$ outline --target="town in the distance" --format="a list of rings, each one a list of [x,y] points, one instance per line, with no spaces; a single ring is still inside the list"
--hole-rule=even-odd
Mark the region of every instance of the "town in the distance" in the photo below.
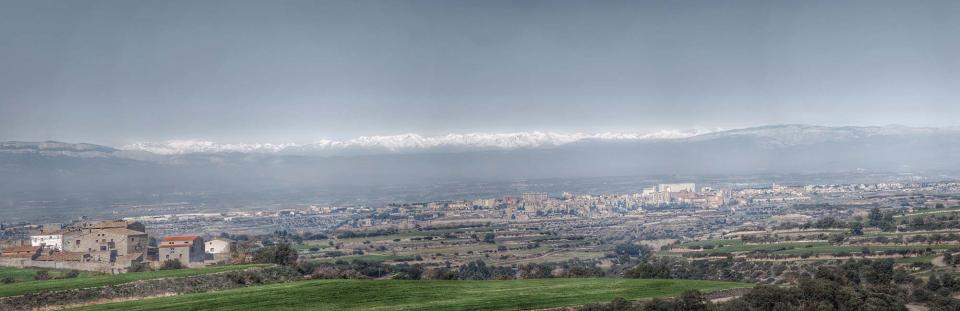
[[[328,263],[362,261],[393,267],[417,264],[425,275],[453,271],[481,260],[510,279],[529,273],[530,265],[548,265],[544,273],[558,275],[579,272],[569,262],[591,271],[624,269],[628,263],[618,257],[635,253],[638,246],[653,250],[648,260],[679,261],[688,265],[706,257],[734,263],[733,267],[770,263],[784,268],[740,271],[737,276],[720,276],[717,271],[704,271],[704,278],[775,284],[792,283],[818,263],[850,258],[891,258],[911,272],[953,271],[954,253],[960,249],[960,181],[822,185],[738,184],[701,185],[693,183],[655,184],[632,193],[602,195],[532,192],[486,199],[389,204],[379,207],[353,206],[308,206],[271,211],[166,214],[109,219],[77,219],[60,223],[2,223],[2,266],[22,268],[51,268],[111,273],[261,262],[257,251],[283,243],[302,260],[311,259]],[[382,277],[391,270],[383,269],[374,277]]]

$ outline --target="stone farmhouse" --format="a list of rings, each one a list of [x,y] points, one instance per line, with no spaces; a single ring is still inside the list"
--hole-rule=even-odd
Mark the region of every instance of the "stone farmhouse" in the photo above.
[[[193,263],[203,263],[205,259],[204,242],[201,237],[193,235],[188,235],[184,236],[168,236],[158,243],[159,253],[159,261],[162,262],[168,260],[179,260],[182,264],[190,266]]]

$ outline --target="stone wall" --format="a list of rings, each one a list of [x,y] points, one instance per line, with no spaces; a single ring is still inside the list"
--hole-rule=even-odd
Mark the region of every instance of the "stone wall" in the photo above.
[[[113,274],[124,273],[127,271],[127,267],[99,262],[74,262],[52,261],[37,261],[28,259],[16,258],[0,258],[0,266],[19,268],[44,268],[89,271]]]

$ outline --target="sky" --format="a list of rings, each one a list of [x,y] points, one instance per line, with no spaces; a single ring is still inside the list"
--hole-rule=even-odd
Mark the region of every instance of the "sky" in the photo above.
[[[586,132],[641,132],[661,129],[732,128],[772,124],[956,126],[960,107],[960,1],[451,1],[177,1],[86,1],[0,0],[0,140],[53,140],[117,145],[171,139],[203,139],[221,142],[305,142],[370,135],[531,131]]]

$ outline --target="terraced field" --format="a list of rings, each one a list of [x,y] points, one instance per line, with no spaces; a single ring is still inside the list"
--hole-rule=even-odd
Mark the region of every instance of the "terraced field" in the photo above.
[[[898,219],[907,217],[924,216],[942,214],[956,213],[960,213],[960,207],[950,207],[952,208],[937,209],[925,210],[917,212],[894,216],[895,219]]]
[[[587,279],[556,279],[489,281],[409,281],[387,280],[317,280],[260,286],[210,293],[195,294],[91,306],[80,310],[334,310],[508,310],[546,308],[608,301],[618,297],[633,299],[674,296],[684,291],[695,289],[707,292],[730,288],[752,287],[752,284],[711,281],[687,280],[650,280],[607,278]]]
[[[711,249],[705,249],[701,252],[710,253],[732,253],[758,251],[768,251],[774,254],[796,255],[807,254],[832,254],[840,252],[857,253],[861,252],[865,247],[873,251],[901,250],[936,249],[945,249],[956,248],[957,245],[946,244],[900,245],[833,245],[827,242],[788,242],[756,244],[747,244],[743,243],[738,240],[708,240],[681,244],[676,249],[684,249],[690,246],[701,246],[708,245],[715,246]],[[714,247],[717,245],[724,245],[721,247]]]
[[[66,290],[71,289],[106,286],[126,283],[139,280],[192,276],[213,273],[247,269],[249,268],[267,266],[265,265],[232,265],[228,266],[216,266],[201,268],[130,273],[115,275],[82,275],[76,278],[35,281],[35,280],[14,283],[12,284],[0,284],[0,297],[6,297],[48,291]]]

